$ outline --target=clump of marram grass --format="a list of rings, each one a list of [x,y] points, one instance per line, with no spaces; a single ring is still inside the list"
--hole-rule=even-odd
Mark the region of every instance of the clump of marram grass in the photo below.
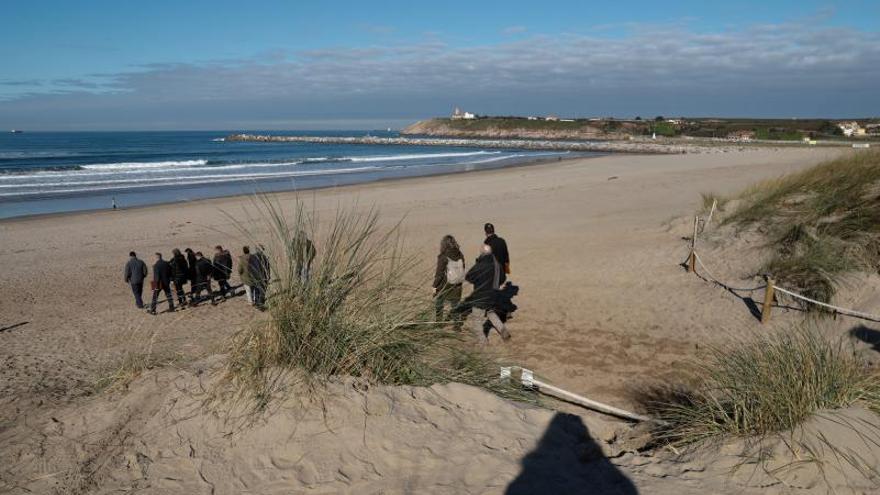
[[[151,348],[145,351],[127,351],[116,361],[104,369],[93,385],[94,391],[98,392],[106,390],[119,389],[126,389],[128,385],[147,371],[172,365],[181,361],[182,355],[167,352],[157,353]]]
[[[853,153],[806,170],[752,186],[739,196],[740,206],[724,219],[724,223],[741,227],[756,226],[768,233],[768,246],[777,250],[761,271],[771,275],[782,285],[821,301],[829,303],[842,276],[855,270],[876,270],[880,264],[880,151]]]
[[[713,192],[705,192],[701,193],[701,213],[708,215],[712,209],[713,203],[716,208],[716,215],[720,210],[724,210],[725,205],[729,202],[729,198]]]
[[[747,341],[710,349],[705,359],[694,364],[693,382],[648,391],[639,398],[646,409],[659,421],[655,436],[660,442],[677,447],[726,436],[757,437],[790,430],[802,423],[817,411],[844,408],[860,402],[880,414],[880,374],[869,366],[842,340],[833,342],[824,337],[812,326],[786,332],[755,335]]]
[[[518,396],[515,388],[502,383],[491,358],[485,353],[471,350],[459,336],[434,319],[430,298],[426,292],[411,285],[417,278],[415,257],[405,253],[399,224],[382,229],[375,209],[361,214],[352,209],[339,209],[331,221],[324,226],[297,201],[292,215],[286,215],[279,205],[261,196],[256,203],[260,213],[245,224],[237,223],[252,246],[263,245],[271,263],[272,279],[267,292],[266,319],[237,333],[230,348],[227,376],[234,382],[241,397],[253,400],[259,409],[281,390],[287,378],[295,375],[312,387],[331,377],[350,376],[364,378],[374,383],[418,385],[457,381],[483,387],[507,396]],[[316,254],[307,278],[301,276],[310,241],[314,244]]]

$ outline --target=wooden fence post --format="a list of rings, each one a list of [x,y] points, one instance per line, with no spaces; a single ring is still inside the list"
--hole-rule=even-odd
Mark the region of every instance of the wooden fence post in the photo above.
[[[765,291],[765,295],[764,302],[761,313],[761,323],[763,324],[767,323],[770,319],[771,313],[771,309],[774,297],[775,280],[769,277],[765,280],[767,281],[767,286]]]
[[[717,207],[717,199],[713,199],[713,203],[705,225],[708,225],[712,220],[715,211]]]
[[[697,240],[698,230],[699,217],[695,215],[693,230],[693,235],[692,239],[691,252],[688,261],[688,272],[694,273],[696,265],[696,244]]]

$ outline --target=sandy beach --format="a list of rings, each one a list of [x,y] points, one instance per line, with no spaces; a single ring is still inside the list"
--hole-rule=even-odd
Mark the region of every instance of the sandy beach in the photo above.
[[[430,270],[440,238],[449,232],[459,239],[469,265],[479,250],[484,222],[491,221],[510,246],[512,279],[521,289],[510,342],[490,341],[505,356],[561,387],[623,408],[633,408],[632,389],[650,380],[662,381],[677,374],[683,361],[698,354],[702,346],[761,326],[742,302],[684,273],[679,265],[688,253],[686,237],[703,192],[732,193],[754,182],[804,168],[842,153],[833,149],[792,150],[758,149],[725,153],[657,156],[615,155],[499,170],[400,180],[298,194],[321,215],[330,215],[340,205],[377,206],[388,225],[403,218],[407,244],[424,259],[424,270]],[[122,210],[49,216],[0,222],[0,359],[0,415],[6,442],[23,442],[21,425],[57,410],[90,401],[91,385],[124,351],[142,349],[178,356],[180,366],[221,353],[228,337],[258,316],[241,298],[154,317],[136,309],[121,271],[131,249],[148,261],[150,253],[188,247],[205,251],[220,243],[238,255],[242,242],[227,215],[241,219],[251,199],[238,197]],[[298,195],[283,192],[275,196],[281,205],[291,205]],[[405,492],[401,485],[376,485],[373,489]],[[495,493],[501,489],[484,486],[472,492]],[[449,451],[449,455],[470,456],[474,451]],[[423,290],[430,294],[430,279],[426,277]],[[570,407],[569,412],[598,417]]]

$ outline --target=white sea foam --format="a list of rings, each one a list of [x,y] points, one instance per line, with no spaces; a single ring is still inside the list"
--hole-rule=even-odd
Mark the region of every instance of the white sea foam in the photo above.
[[[503,153],[499,151],[479,151],[475,152],[430,153],[402,155],[354,157],[312,157],[280,162],[236,163],[208,166],[206,160],[192,160],[157,162],[132,162],[86,165],[81,170],[41,171],[33,174],[0,176],[0,197],[5,198],[37,196],[56,194],[72,194],[115,189],[139,189],[152,187],[204,185],[262,180],[294,179],[298,177],[327,176],[406,168],[416,168],[444,166],[436,162],[432,162],[430,158],[457,157],[474,157],[475,159],[458,161],[449,165],[475,165],[527,157],[553,156],[564,154],[553,152]],[[328,162],[397,162],[409,160],[421,160],[415,164],[367,164],[344,168],[312,168],[307,165]]]
[[[202,159],[198,160],[169,161],[157,162],[126,162],[103,164],[96,164],[80,165],[81,168],[87,170],[121,170],[140,169],[163,168],[186,167],[191,167],[207,165],[208,161]]]
[[[36,195],[77,193],[121,188],[134,189],[170,185],[176,186],[195,185],[265,179],[277,179],[329,175],[360,173],[397,167],[364,166],[351,168],[326,170],[298,171],[290,171],[270,173],[260,173],[184,176],[164,177],[127,180],[87,181],[33,184],[13,186],[19,188],[35,187],[40,189],[33,191],[0,192],[0,197],[32,196]],[[44,189],[48,187],[63,187],[70,186],[64,189]]]
[[[397,161],[410,160],[438,158],[476,156],[478,155],[497,154],[502,153],[499,151],[478,151],[474,152],[461,152],[439,153],[414,154],[404,155],[367,156],[363,157],[351,157],[347,159],[353,162]]]

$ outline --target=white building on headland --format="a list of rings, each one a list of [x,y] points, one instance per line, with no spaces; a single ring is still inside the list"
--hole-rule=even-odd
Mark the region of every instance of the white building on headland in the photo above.
[[[475,114],[468,112],[463,112],[459,107],[455,107],[450,119],[456,119],[454,120],[462,119],[466,119],[468,120],[477,118]]]
[[[545,117],[545,121],[558,121],[560,120],[558,116],[552,114]]]
[[[860,126],[858,122],[853,121],[851,122],[843,122],[838,124],[838,126],[843,132],[844,136],[848,137],[857,136],[863,136],[866,134],[866,130]]]

